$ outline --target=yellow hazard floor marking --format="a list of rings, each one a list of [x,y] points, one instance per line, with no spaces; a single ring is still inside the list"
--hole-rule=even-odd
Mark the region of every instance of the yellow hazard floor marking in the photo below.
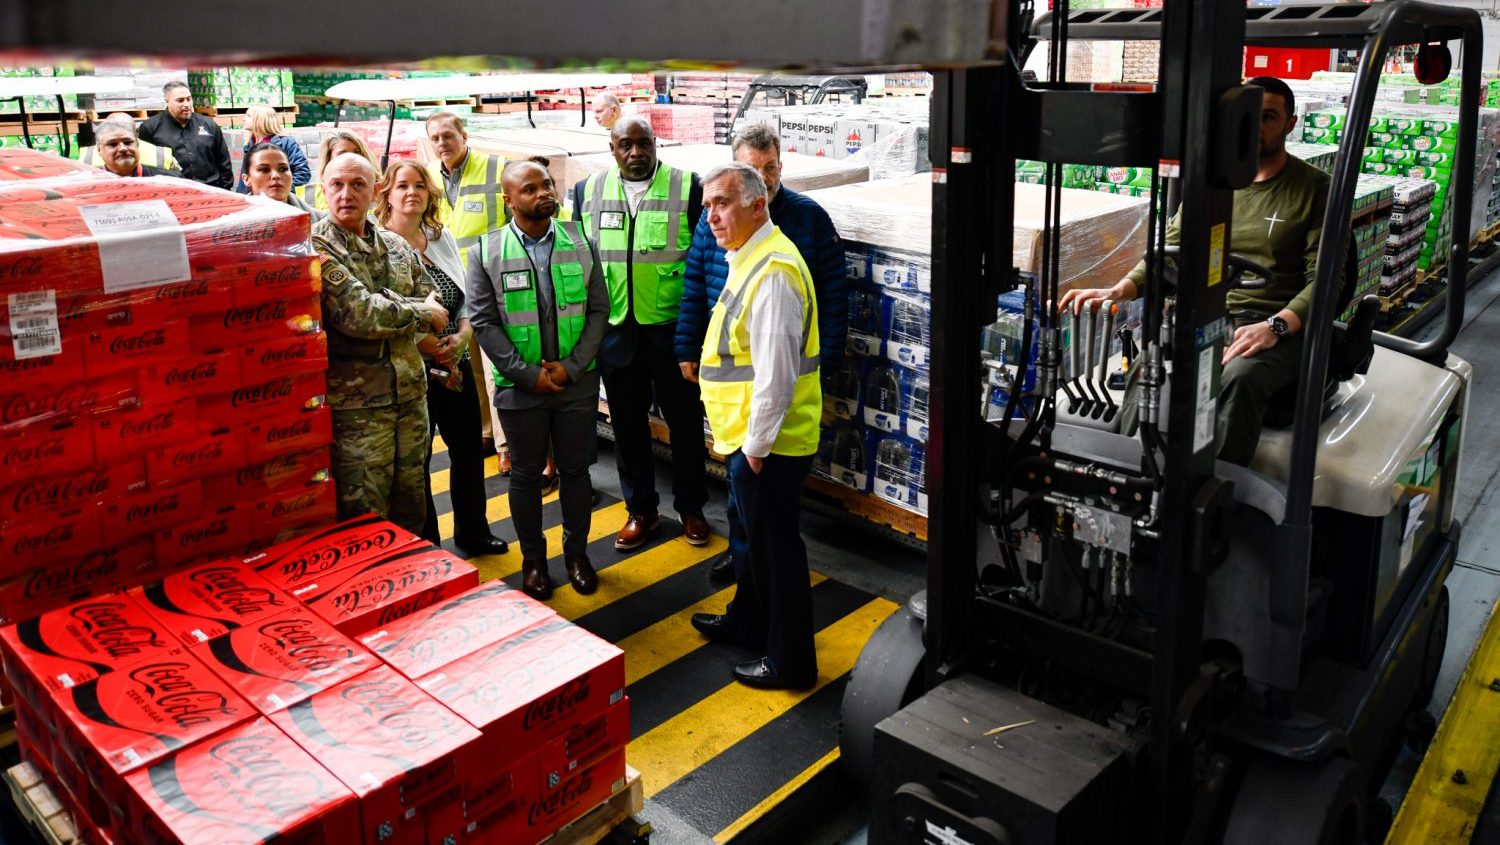
[[[714,843],[727,843],[742,832],[752,823],[765,815],[776,806],[793,794],[815,776],[835,764],[839,757],[839,751],[836,747],[795,777],[780,787],[735,821],[714,836]]]
[[[431,491],[434,497],[450,490],[450,469],[443,469],[431,472]],[[484,477],[488,478],[499,473],[497,456],[492,455],[484,460]]]
[[[469,558],[469,562],[478,567],[480,580],[484,582],[498,578],[504,578],[521,570],[522,556],[519,542],[511,542],[505,555],[486,555]],[[624,502],[617,503],[593,512],[588,539],[589,544],[617,533],[627,518],[626,506]],[[562,541],[563,527],[560,523],[544,532],[549,559],[556,559],[562,557]],[[554,573],[554,584],[566,584],[558,579],[560,573]]]
[[[632,764],[642,772],[645,795],[649,798],[701,766],[852,669],[866,641],[898,605],[884,598],[877,598],[816,634],[816,644],[820,675],[816,686],[808,691],[758,690],[733,681],[630,743],[627,752]]]
[[[1390,831],[1387,843],[1448,843],[1469,845],[1500,763],[1500,602],[1495,602],[1484,632],[1470,659]]]
[[[625,653],[627,687],[705,645],[708,641],[690,624],[692,615],[699,612],[722,613],[734,595],[735,587],[729,587],[705,598],[675,614],[664,619],[621,640],[617,644]],[[827,578],[823,574],[812,572],[811,585],[815,587]]]
[[[703,546],[693,546],[680,536],[622,560],[599,573],[599,587],[595,594],[583,596],[571,590],[558,591],[547,604],[560,615],[571,620],[625,598],[727,550],[727,540],[712,534],[709,543]]]
[[[491,525],[503,522],[511,518],[511,509],[508,491],[491,497],[486,502],[486,516]],[[451,510],[438,516],[440,538],[445,540],[453,537],[454,515]],[[543,497],[543,506],[558,499],[560,491],[555,491]],[[434,496],[439,491],[434,488]]]

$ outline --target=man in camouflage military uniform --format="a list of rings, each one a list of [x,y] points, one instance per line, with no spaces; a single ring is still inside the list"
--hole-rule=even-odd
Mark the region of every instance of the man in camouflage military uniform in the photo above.
[[[421,335],[443,331],[449,315],[436,301],[430,274],[400,238],[379,228],[367,218],[377,178],[372,165],[358,154],[346,153],[332,160],[323,171],[320,185],[329,205],[329,216],[312,228],[312,241],[321,258],[322,312],[329,345],[328,397],[334,424],[333,461],[340,519],[374,511],[415,534],[421,531],[426,512],[425,493],[429,424],[425,395],[428,379],[416,344]]]

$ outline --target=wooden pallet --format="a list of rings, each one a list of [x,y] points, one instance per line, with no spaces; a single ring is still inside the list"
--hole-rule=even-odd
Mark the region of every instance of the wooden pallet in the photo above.
[[[88,118],[88,112],[84,110],[70,110],[61,112],[53,111],[36,111],[28,110],[26,114],[26,121],[28,125],[35,125],[41,123],[51,123],[55,124],[60,121],[73,122],[79,122]],[[0,114],[0,124],[14,124],[19,125],[22,121],[22,115],[18,112]]]
[[[76,827],[70,814],[65,810],[39,769],[31,764],[23,762],[5,771],[5,780],[18,813],[32,830],[40,841],[53,845],[73,845],[81,841]]]
[[[1443,278],[1446,273],[1446,263],[1436,265],[1426,271],[1419,269],[1417,272],[1416,280],[1418,284],[1424,284],[1431,280]]]
[[[644,795],[640,772],[627,765],[624,785],[604,802],[576,820],[568,824],[543,841],[542,845],[594,845],[608,836],[618,827],[630,821],[632,817],[641,812],[644,806]],[[641,823],[645,829],[636,828],[638,835],[649,833],[649,824]]]
[[[61,125],[56,122],[39,123],[27,121],[26,129],[33,138],[50,135],[57,135],[60,131],[69,134],[77,133],[87,122],[86,121],[69,121]],[[23,137],[25,133],[20,122],[10,123],[0,122],[0,137]]]

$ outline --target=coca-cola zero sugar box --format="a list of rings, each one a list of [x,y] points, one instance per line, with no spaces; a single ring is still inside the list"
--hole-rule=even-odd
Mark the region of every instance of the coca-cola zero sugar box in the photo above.
[[[557,615],[549,607],[496,579],[386,625],[378,626],[360,637],[362,643],[408,678],[415,680],[459,658],[500,642],[517,633],[541,622],[555,620]]]
[[[295,607],[275,615],[260,618],[217,637],[194,650],[194,654],[263,714],[270,714],[298,703],[320,692],[379,665],[379,661],[362,646],[340,633],[327,622],[305,608]]]
[[[268,717],[359,795],[364,843],[427,842],[425,815],[452,814],[452,808],[463,800],[457,760],[480,742],[480,733],[387,666],[380,666]]]
[[[156,619],[161,629],[183,645],[196,646],[228,632],[289,610],[296,606],[295,602],[248,567],[236,561],[216,561],[172,574],[156,582],[130,590],[130,596]]]
[[[257,718],[200,741],[165,759],[125,775],[129,790],[131,839],[152,845],[250,845],[264,843],[319,845],[357,842],[360,834],[356,796],[317,761],[266,719]]]
[[[0,616],[6,621],[30,619],[48,610],[73,602],[108,594],[125,585],[139,583],[141,575],[154,565],[153,549],[149,540],[144,539],[115,547],[102,549],[24,568],[0,581]]]
[[[554,789],[541,791],[537,793],[527,811],[526,818],[529,834],[527,840],[537,842],[607,800],[616,792],[625,787],[626,779],[624,749],[620,749],[578,772]]]
[[[157,561],[164,572],[198,559],[228,555],[244,548],[248,539],[253,508],[248,504],[227,504],[212,510],[207,510],[197,518],[156,532],[153,541]]]
[[[466,843],[514,843],[536,841],[541,838],[529,834],[527,818],[536,802],[540,790],[534,751],[507,756],[502,760],[480,760],[466,765],[462,830],[459,841]],[[442,825],[446,820],[439,817],[433,820]]]
[[[581,769],[587,768],[608,755],[625,748],[630,741],[629,696],[597,715],[571,725],[542,743],[537,755],[538,772],[543,790],[554,789]]]
[[[352,636],[358,636],[377,626],[382,626],[477,586],[478,568],[441,548],[419,548],[401,550],[345,571],[346,577],[330,590],[317,589],[333,580],[329,578],[317,585],[307,585],[292,593],[340,630]]]
[[[331,574],[350,566],[354,566],[407,546],[427,544],[417,536],[374,514],[348,520],[247,557],[243,560],[274,585],[290,593],[327,577],[336,585],[343,579]]]

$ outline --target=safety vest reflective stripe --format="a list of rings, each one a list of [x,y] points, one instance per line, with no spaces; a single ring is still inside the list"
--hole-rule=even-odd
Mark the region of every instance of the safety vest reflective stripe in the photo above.
[[[585,185],[582,221],[588,234],[595,239],[609,288],[611,304],[610,323],[619,324],[631,313],[641,324],[652,325],[673,321],[680,311],[683,267],[691,240],[691,222],[687,219],[691,174],[662,164],[632,214],[618,167],[593,175]],[[604,215],[617,215],[606,229]]]
[[[721,382],[753,382],[755,373],[753,362],[736,365],[731,344],[731,335],[745,309],[744,288],[731,292],[727,287],[721,295],[720,302],[724,304],[724,317],[718,343],[718,356],[720,363],[701,366],[700,376]],[[819,351],[816,347],[809,356],[808,351],[811,341],[811,331],[815,314],[813,308],[803,307],[802,348],[803,352],[798,361],[797,376],[818,372],[819,366]],[[746,275],[748,279],[756,279],[773,259],[794,266],[798,264],[798,258],[782,253],[771,253],[760,258]],[[801,294],[805,304],[815,295],[807,288],[808,280],[804,277],[798,280],[803,286]]]
[[[558,337],[558,354],[564,358],[571,354],[584,328],[588,281],[595,267],[592,251],[578,224],[570,221],[554,221],[555,233],[550,263],[551,279],[538,279],[535,267],[521,240],[508,224],[494,230],[478,241],[478,255],[495,290],[504,330],[523,359],[531,364],[539,364],[542,356],[539,301],[536,286],[545,282],[552,285]],[[528,274],[525,289],[505,290],[505,275],[518,272]],[[495,385],[508,388],[513,384],[497,370],[494,375]],[[574,290],[569,291],[567,277],[573,277]],[[592,370],[595,365],[591,361],[586,369]]]
[[[456,192],[457,203],[451,203],[440,160],[434,160],[429,166],[429,182],[439,189],[440,218],[453,234],[459,251],[461,261],[466,268],[470,248],[482,241],[487,233],[500,227],[506,220],[502,196],[503,192],[500,176],[505,161],[501,156],[482,153],[470,148],[459,175],[459,185]],[[471,211],[465,208],[468,202],[480,202],[480,208]]]

